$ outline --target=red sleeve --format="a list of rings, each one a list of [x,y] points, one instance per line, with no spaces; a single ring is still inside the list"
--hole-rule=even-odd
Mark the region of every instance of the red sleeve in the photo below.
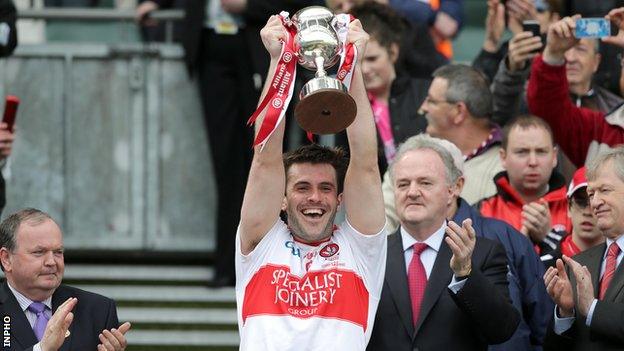
[[[584,165],[589,147],[593,140],[611,145],[618,144],[624,140],[624,132],[621,128],[609,124],[605,121],[604,114],[600,112],[578,107],[572,103],[568,91],[568,85],[565,72],[565,65],[557,66],[549,65],[543,61],[540,54],[533,61],[527,92],[527,100],[530,112],[548,121],[553,130],[555,141],[576,166]]]

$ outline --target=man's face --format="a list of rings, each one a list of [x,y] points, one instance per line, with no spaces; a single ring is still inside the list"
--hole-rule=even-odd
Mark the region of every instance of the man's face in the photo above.
[[[624,233],[624,183],[616,173],[611,160],[599,167],[596,173],[596,178],[592,181],[588,181],[588,186],[587,191],[589,195],[592,210],[597,219],[597,226],[604,236],[615,240],[619,236]]]
[[[549,133],[543,128],[534,126],[530,126],[525,129],[515,125],[510,132],[508,138],[507,150],[501,149],[501,160],[503,167],[507,172],[512,187],[521,194],[532,195],[543,190],[547,185],[553,170],[557,163],[556,151]]]
[[[455,103],[446,101],[446,94],[448,85],[448,81],[443,78],[436,77],[432,82],[428,91],[428,95],[420,108],[425,114],[428,124],[426,131],[430,136],[446,139],[448,140],[446,130],[447,132],[452,125],[452,120],[455,114],[457,113]]]
[[[602,233],[597,226],[597,220],[592,211],[590,204],[589,198],[587,194],[586,187],[582,187],[575,191],[569,201],[569,205],[568,216],[570,217],[573,227],[573,231],[583,240],[590,242],[602,237]]]
[[[29,224],[27,220],[19,226],[16,235],[16,249],[11,253],[4,248],[0,250],[5,273],[10,284],[24,295],[34,301],[41,301],[52,295],[55,290],[60,284],[63,277],[64,269],[63,243],[61,230],[54,221],[47,219],[41,223]]]
[[[291,166],[287,174],[286,195],[281,209],[287,212],[289,226],[294,236],[305,242],[318,242],[332,235],[333,225],[340,199],[337,193],[337,178],[335,169],[329,164],[298,163]]]
[[[590,84],[591,81],[594,74],[597,70],[600,63],[600,54],[595,49],[594,43],[592,39],[581,39],[576,45],[565,52],[566,64],[566,71],[567,79],[570,84]]]
[[[376,40],[372,39],[367,44],[362,63],[362,71],[366,90],[377,96],[385,93],[389,94],[392,83],[396,77],[394,65],[397,55],[397,51],[388,50],[380,45]]]
[[[446,182],[446,170],[442,160],[437,153],[429,149],[420,149],[407,152],[393,164],[393,180],[395,196],[395,204],[398,216],[403,226],[410,227],[430,228],[440,226],[445,219],[448,207],[453,199],[453,188]]]

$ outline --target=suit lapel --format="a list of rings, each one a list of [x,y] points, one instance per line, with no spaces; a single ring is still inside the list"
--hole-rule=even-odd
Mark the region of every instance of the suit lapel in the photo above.
[[[3,308],[3,316],[10,316],[11,320],[10,322],[11,326],[11,336],[21,347],[23,349],[33,346],[38,342],[33,330],[29,323],[25,313],[21,308],[17,300],[9,288],[5,280],[0,289],[0,302]]]
[[[400,231],[388,237],[388,253],[385,279],[387,283],[388,289],[391,295],[400,318],[409,335],[413,335],[414,331],[413,318],[411,308],[411,300],[409,294],[409,290],[407,282],[407,274],[405,264],[404,252],[400,232]]]
[[[446,289],[452,278],[452,272],[449,265],[452,254],[450,249],[443,239],[427,284],[424,297],[421,305],[421,309],[418,321],[416,325],[414,336],[415,337],[424,321],[440,296]]]
[[[588,253],[586,260],[584,264],[588,269],[590,273],[592,278],[592,282],[594,289],[594,296],[597,297],[599,296],[600,284],[600,270],[603,256],[606,249],[606,244],[602,244],[597,248]]]
[[[55,292],[52,297],[52,312],[55,313],[58,307],[69,298],[71,297],[61,284]],[[71,349],[71,344],[73,339],[75,326],[77,324],[75,320],[70,325],[69,329],[70,335],[66,337],[64,342],[59,350],[60,351],[67,351]],[[80,303],[80,301],[77,302]]]

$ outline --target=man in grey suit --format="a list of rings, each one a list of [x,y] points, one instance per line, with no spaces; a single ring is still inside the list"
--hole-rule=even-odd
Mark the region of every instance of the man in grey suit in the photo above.
[[[545,345],[545,349],[580,350],[622,350],[624,346],[624,269],[621,264],[624,252],[624,145],[599,154],[587,167],[588,191],[591,209],[597,218],[597,225],[606,238],[606,242],[591,248],[571,258],[563,255],[563,260],[557,260],[556,267],[549,268],[544,277],[548,292],[557,305],[555,309],[554,325]]]

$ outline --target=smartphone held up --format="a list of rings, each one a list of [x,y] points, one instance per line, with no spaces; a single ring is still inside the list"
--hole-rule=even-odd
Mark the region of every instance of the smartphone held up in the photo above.
[[[541,36],[540,25],[538,21],[534,20],[526,20],[522,22],[523,32],[531,32],[533,37],[540,37],[540,41],[541,40]],[[541,49],[537,49],[532,52],[539,52],[540,50]]]
[[[611,27],[611,23],[607,19],[603,18],[580,18],[576,20],[575,37],[579,39],[582,38],[600,38],[607,37],[612,35]]]

